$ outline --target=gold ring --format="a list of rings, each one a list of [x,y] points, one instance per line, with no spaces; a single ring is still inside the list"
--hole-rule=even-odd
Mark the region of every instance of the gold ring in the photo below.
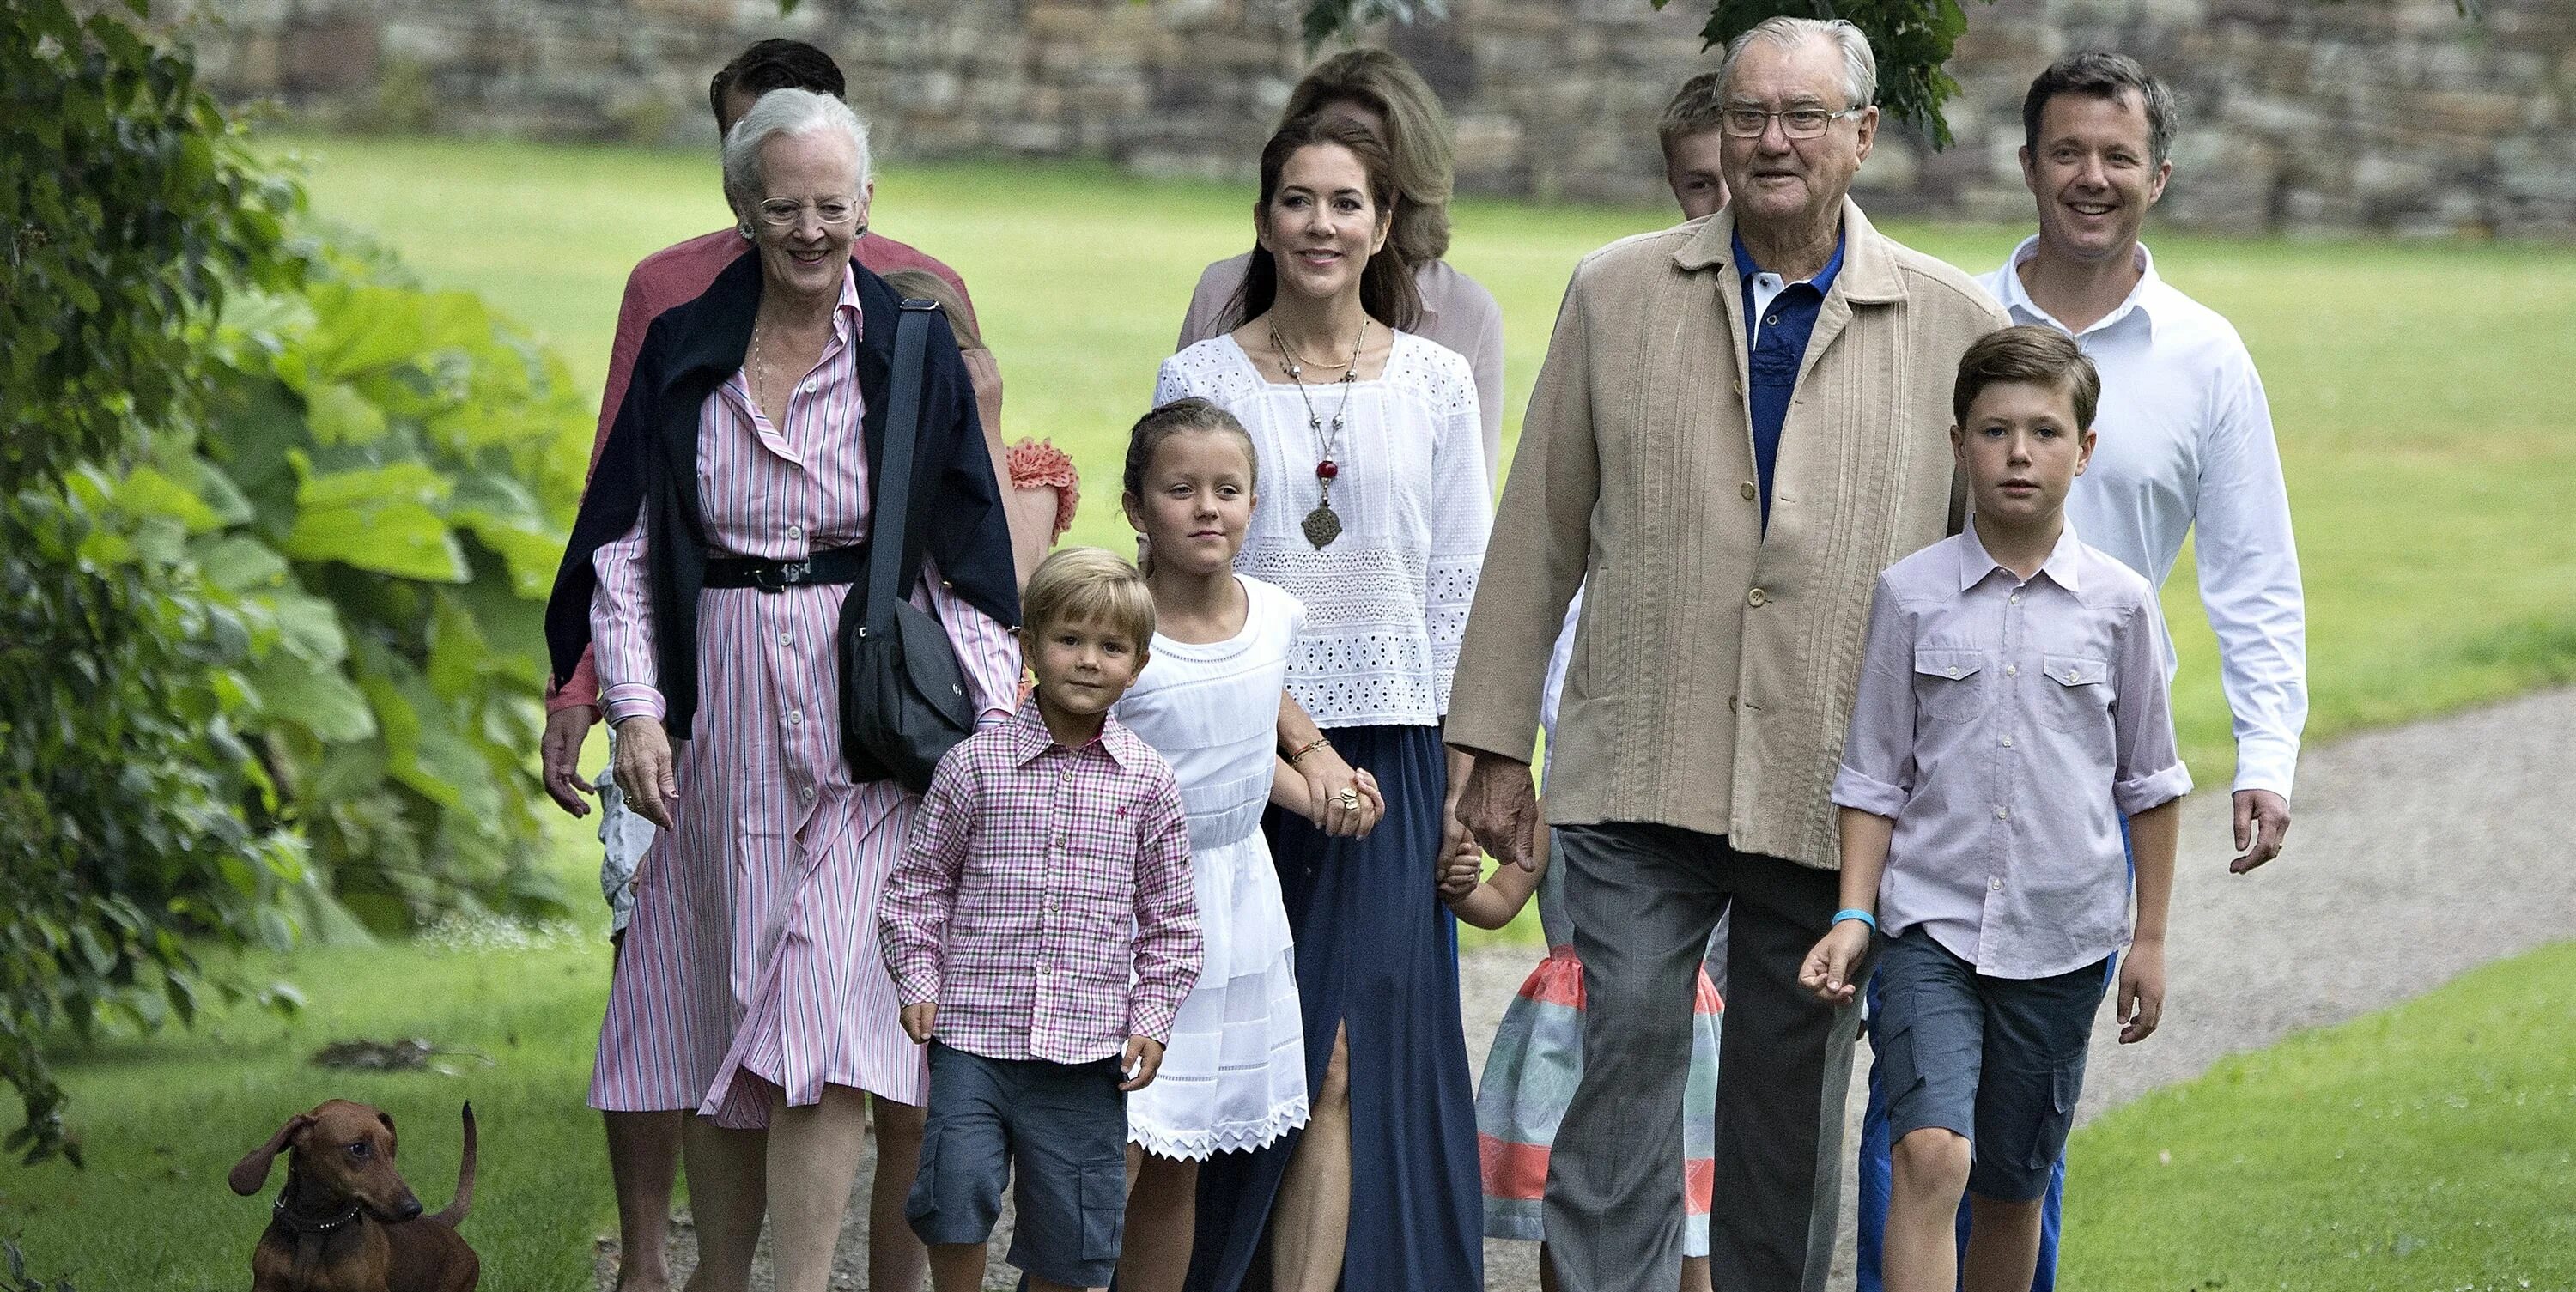
[[[1356,809],[1359,805],[1359,798],[1355,789],[1346,788],[1340,791],[1337,796],[1340,806],[1346,809]]]

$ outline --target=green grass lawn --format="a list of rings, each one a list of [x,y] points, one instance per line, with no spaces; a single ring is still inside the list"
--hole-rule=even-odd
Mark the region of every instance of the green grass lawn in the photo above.
[[[2569,1206],[2576,1154],[2576,943],[2564,943],[2474,971],[2409,1004],[2222,1062],[2198,1080],[2144,1097],[2085,1128],[2071,1142],[2061,1286],[2076,1289],[2237,1290],[2576,1289],[2576,1210]]]

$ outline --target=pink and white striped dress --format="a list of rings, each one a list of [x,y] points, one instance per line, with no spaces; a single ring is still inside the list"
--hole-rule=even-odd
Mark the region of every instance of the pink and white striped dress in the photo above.
[[[705,590],[699,617],[701,678],[694,738],[675,748],[679,794],[673,822],[639,864],[634,914],[607,1006],[588,1102],[601,1110],[696,1110],[733,1129],[765,1126],[770,1085],[793,1106],[819,1102],[824,1084],[851,1086],[914,1105],[926,1098],[926,1054],[900,1031],[896,998],[879,949],[874,913],[881,885],[899,856],[918,798],[891,781],[852,784],[840,748],[836,633],[847,586],[805,586],[770,594],[751,588]],[[854,279],[846,279],[829,340],[815,369],[794,388],[782,428],[759,412],[740,372],[703,403],[699,429],[700,504],[713,555],[787,560],[864,541],[869,534],[869,473],[861,437],[862,396],[855,363],[862,317]],[[655,672],[644,526],[639,523],[594,556],[599,582],[590,610],[608,720],[665,711]],[[1008,629],[951,593],[928,567],[914,599],[945,623],[980,711],[1007,715],[1015,707],[1020,657]]]

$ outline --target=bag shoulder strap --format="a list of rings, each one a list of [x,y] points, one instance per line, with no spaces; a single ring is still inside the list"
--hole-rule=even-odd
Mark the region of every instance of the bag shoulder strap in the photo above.
[[[870,522],[871,544],[866,625],[871,634],[883,636],[893,632],[896,603],[910,592],[919,567],[902,559],[908,536],[911,487],[919,437],[929,320],[924,316],[938,308],[933,302],[906,297],[899,303],[890,376],[890,401],[882,462],[878,462]]]

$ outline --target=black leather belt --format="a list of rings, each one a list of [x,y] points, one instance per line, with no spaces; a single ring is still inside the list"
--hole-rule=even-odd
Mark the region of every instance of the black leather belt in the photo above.
[[[792,586],[850,584],[861,581],[866,575],[868,547],[865,543],[815,552],[806,559],[791,561],[750,558],[709,558],[701,585],[706,588],[756,588],[765,593],[779,593]]]

